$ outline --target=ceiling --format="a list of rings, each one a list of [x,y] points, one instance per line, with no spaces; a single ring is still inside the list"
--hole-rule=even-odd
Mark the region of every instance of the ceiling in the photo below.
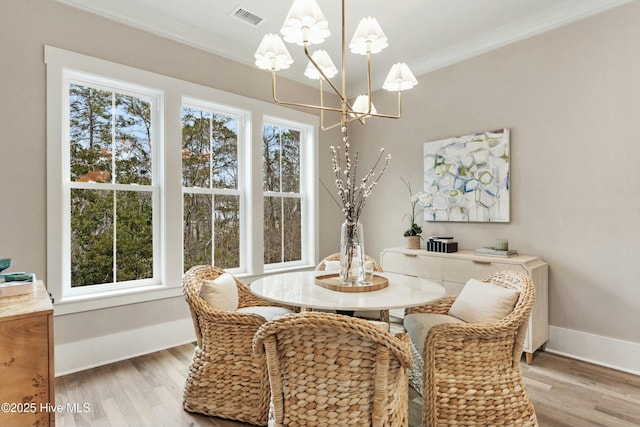
[[[406,0],[399,1],[368,0],[346,0],[345,13],[347,46],[360,18],[367,16],[376,17],[388,38],[389,46],[379,54],[372,56],[372,90],[379,89],[391,65],[397,62],[406,62],[417,76],[505,45],[555,28],[629,2],[630,0]],[[278,33],[293,0],[56,0],[61,2],[216,54],[249,65],[253,65],[253,54],[265,33]],[[331,35],[325,44],[316,46],[327,50],[340,69],[341,3],[336,0],[318,0],[318,4],[328,19]],[[366,91],[366,60],[363,56],[351,54],[346,48],[347,90],[349,97]],[[307,63],[299,46],[286,44],[295,61],[291,68],[281,72],[283,76],[309,84],[318,84],[302,76]],[[257,27],[229,15],[239,7],[264,19]]]

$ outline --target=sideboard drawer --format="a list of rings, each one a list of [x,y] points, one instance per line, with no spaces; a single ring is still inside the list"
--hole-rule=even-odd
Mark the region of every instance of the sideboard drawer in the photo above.
[[[443,261],[441,258],[426,256],[419,254],[412,253],[410,250],[406,252],[385,252],[381,258],[383,270],[386,271],[427,278],[440,283],[442,282],[442,265]]]
[[[463,259],[443,258],[443,279],[445,282],[466,283],[470,277],[480,280],[490,274],[506,270],[516,270],[528,274],[526,270],[521,265],[498,262],[493,259]]]

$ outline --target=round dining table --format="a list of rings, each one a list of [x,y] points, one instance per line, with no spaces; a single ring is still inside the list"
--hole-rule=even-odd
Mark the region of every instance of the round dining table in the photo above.
[[[250,286],[251,292],[260,297],[273,302],[304,308],[348,311],[397,309],[423,305],[438,300],[445,295],[445,288],[437,283],[428,279],[394,273],[382,272],[374,274],[388,279],[388,286],[382,289],[362,292],[346,292],[326,288],[316,283],[316,276],[326,275],[324,271],[299,271],[273,274],[254,280]]]

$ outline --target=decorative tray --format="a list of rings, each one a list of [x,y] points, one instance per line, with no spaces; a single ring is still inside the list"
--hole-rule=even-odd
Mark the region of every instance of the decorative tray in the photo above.
[[[371,283],[351,285],[344,285],[339,282],[339,273],[328,274],[320,275],[315,277],[315,284],[331,290],[343,292],[366,292],[379,290],[388,287],[389,283],[387,278],[374,274],[373,275]]]

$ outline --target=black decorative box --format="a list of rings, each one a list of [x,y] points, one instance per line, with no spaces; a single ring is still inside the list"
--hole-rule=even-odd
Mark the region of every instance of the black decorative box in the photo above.
[[[440,241],[436,239],[430,239],[427,243],[427,251],[445,253],[452,253],[458,251],[458,242],[446,242]]]

